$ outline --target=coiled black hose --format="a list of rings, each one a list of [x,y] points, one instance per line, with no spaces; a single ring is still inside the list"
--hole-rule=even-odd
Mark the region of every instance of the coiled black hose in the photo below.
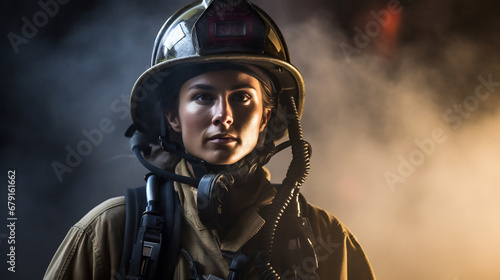
[[[285,211],[292,200],[299,192],[300,186],[305,182],[310,170],[310,144],[303,140],[301,125],[295,103],[294,98],[290,95],[286,104],[289,115],[295,116],[289,120],[288,127],[288,131],[292,149],[292,160],[282,183],[282,187],[278,191],[272,203],[264,214],[266,222],[262,230],[262,237],[260,246],[261,252],[256,258],[256,267],[260,274],[262,280],[279,280],[281,278],[271,264],[271,256],[274,244],[277,227]]]

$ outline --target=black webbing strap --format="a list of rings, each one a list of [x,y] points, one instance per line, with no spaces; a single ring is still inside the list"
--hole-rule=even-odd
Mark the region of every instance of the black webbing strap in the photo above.
[[[122,252],[121,264],[120,265],[120,273],[125,276],[129,269],[129,264],[136,239],[141,217],[147,205],[146,197],[145,186],[140,187],[127,189],[125,192],[126,204],[126,219],[124,241]]]
[[[164,233],[166,233],[166,239],[162,246],[162,253],[160,257],[160,263],[165,264],[166,268],[159,273],[161,279],[173,279],[174,272],[181,244],[182,211],[182,208],[177,194],[174,189],[173,182],[170,180],[160,189],[161,197],[166,199],[166,203],[161,203],[160,206],[166,222],[165,225]]]
[[[172,279],[176,264],[180,246],[180,235],[182,219],[182,211],[178,197],[173,187],[173,181],[163,181],[160,185],[159,191],[160,195],[160,212],[164,218],[163,237],[159,259],[159,263],[166,264],[159,267],[159,270],[154,273],[157,276],[152,279]],[[126,216],[125,235],[121,261],[120,272],[123,275],[127,275],[128,273],[141,219],[147,205],[146,198],[146,190],[145,186],[131,189],[127,189],[125,194],[126,200]],[[129,277],[129,279],[134,279],[134,277]]]

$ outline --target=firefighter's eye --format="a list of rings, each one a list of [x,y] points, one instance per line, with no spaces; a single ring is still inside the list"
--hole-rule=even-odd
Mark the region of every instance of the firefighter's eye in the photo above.
[[[243,92],[236,92],[231,96],[231,100],[236,102],[245,103],[252,99],[252,98],[251,94],[241,91]]]
[[[199,102],[206,103],[214,101],[214,99],[212,95],[208,93],[199,93],[195,95],[193,99]]]

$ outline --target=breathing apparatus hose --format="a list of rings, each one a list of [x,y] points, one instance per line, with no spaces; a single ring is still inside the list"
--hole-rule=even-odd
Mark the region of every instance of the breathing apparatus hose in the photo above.
[[[164,170],[160,168],[155,166],[147,161],[142,155],[141,152],[146,152],[149,148],[149,142],[144,134],[137,131],[132,135],[130,142],[131,149],[136,157],[142,165],[155,174],[164,178],[195,186],[197,186],[199,182],[199,179],[183,176],[170,172]]]
[[[301,126],[293,96],[289,96],[286,105],[289,115],[293,115],[293,119],[289,119],[288,127],[288,131],[292,149],[292,160],[286,174],[281,186],[271,204],[264,215],[266,222],[263,227],[260,247],[261,253],[256,256],[256,267],[260,274],[262,280],[276,280],[281,279],[277,272],[273,268],[271,262],[271,256],[275,240],[276,231],[281,218],[291,201],[298,195],[300,187],[305,181],[309,173],[310,167],[310,144],[303,140]]]

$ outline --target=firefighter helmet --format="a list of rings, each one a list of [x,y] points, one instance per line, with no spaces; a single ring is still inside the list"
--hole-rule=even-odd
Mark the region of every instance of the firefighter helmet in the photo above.
[[[271,79],[274,89],[275,108],[269,124],[274,126],[273,141],[281,138],[286,132],[284,105],[280,103],[280,95],[291,95],[295,98],[297,111],[301,116],[304,102],[304,83],[301,74],[290,62],[287,46],[281,32],[271,18],[261,9],[247,0],[198,0],[185,6],[168,19],[160,30],[155,41],[151,61],[151,67],[138,78],[131,93],[130,106],[133,123],[138,130],[146,135],[151,142],[155,142],[160,134],[163,110],[162,95],[173,94],[170,85],[179,82],[179,73],[197,73],[197,68],[210,68],[210,64],[219,67],[226,64],[258,66]]]

